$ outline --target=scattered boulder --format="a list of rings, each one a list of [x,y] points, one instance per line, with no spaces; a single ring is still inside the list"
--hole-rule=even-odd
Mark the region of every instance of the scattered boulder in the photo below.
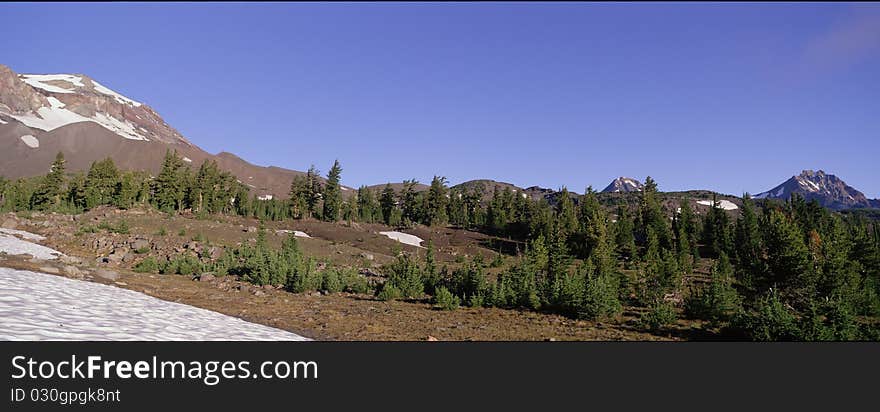
[[[16,229],[18,226],[18,221],[14,218],[9,217],[3,220],[2,224],[0,224],[0,228],[1,227],[5,229]]]
[[[215,260],[221,258],[224,252],[223,248],[212,246],[208,251],[208,255],[210,259]]]
[[[75,277],[80,277],[84,274],[83,273],[78,267],[71,265],[65,265],[62,269],[65,274]]]
[[[70,265],[77,265],[82,264],[82,260],[79,258],[72,256],[64,255],[60,255],[59,259],[62,263]]]
[[[426,339],[426,341],[438,341],[438,339],[437,338],[430,335],[428,335]]]
[[[215,280],[216,276],[212,273],[208,272],[200,275],[198,279],[203,282],[207,282]]]
[[[123,261],[124,257],[124,254],[120,253],[112,253],[105,257],[103,262],[101,263],[106,263],[119,264]]]
[[[138,250],[150,248],[151,244],[150,243],[147,239],[139,238],[132,241],[130,245],[131,249]]]
[[[60,269],[56,267],[52,266],[43,266],[38,269],[41,272],[52,274],[60,274]]]
[[[370,253],[362,252],[360,255],[360,257],[370,261],[374,260],[374,255]]]
[[[120,275],[116,272],[107,269],[101,268],[94,271],[95,275],[101,278],[114,281],[118,279]]]

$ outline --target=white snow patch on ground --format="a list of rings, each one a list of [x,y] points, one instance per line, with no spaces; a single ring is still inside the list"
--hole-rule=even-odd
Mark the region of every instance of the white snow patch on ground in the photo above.
[[[41,241],[47,239],[43,236],[25,231],[5,228],[0,228],[0,233],[4,234],[13,235],[17,236],[26,240]]]
[[[129,290],[92,282],[81,281],[35,272],[0,268],[0,340],[190,340],[194,341],[211,340],[269,340],[302,341],[309,339],[293,333],[249,322],[233,317],[194,307],[162,300]]]
[[[0,233],[0,253],[4,252],[11,255],[30,255],[36,258],[46,260],[52,260],[64,254],[55,250],[29,241],[15,236],[17,234],[24,238],[29,238],[33,240],[42,240],[42,237],[29,233],[22,235],[20,231],[5,230]]]
[[[394,231],[385,231],[383,232],[379,232],[379,234],[384,235],[388,237],[401,243],[407,244],[418,247],[421,247],[422,239],[416,236],[400,232]]]
[[[285,233],[285,234],[289,233],[293,233],[295,237],[311,238],[311,236],[304,232],[297,230],[288,230],[284,229],[282,230],[277,230],[276,233]]]
[[[727,200],[718,200],[718,205],[721,209],[728,210],[734,210],[739,209],[737,205]],[[712,200],[701,200],[696,202],[699,204],[708,206],[712,206]]]
[[[77,87],[84,87],[81,77],[65,74],[49,74],[45,75],[25,74],[19,75],[23,81],[33,87],[56,93],[74,93],[74,91],[69,89],[52,85],[44,82],[53,81],[65,81]]]
[[[93,85],[95,90],[103,94],[113,96],[119,103],[128,104],[133,106],[138,107],[142,105],[141,103],[128,98],[102,85],[96,81],[92,80]]]
[[[7,124],[9,123],[5,121],[1,119],[0,119],[0,124]]]
[[[187,157],[183,157],[182,160],[185,162],[192,163],[192,160],[191,159]]]
[[[32,148],[38,148],[39,146],[39,140],[35,137],[31,135],[22,135],[24,136],[20,136],[20,138],[25,145]]]

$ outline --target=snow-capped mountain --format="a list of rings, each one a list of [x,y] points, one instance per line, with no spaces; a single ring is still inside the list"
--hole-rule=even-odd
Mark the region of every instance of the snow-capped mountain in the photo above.
[[[823,206],[833,209],[844,209],[880,206],[880,202],[866,198],[864,194],[848,185],[844,181],[832,174],[827,174],[823,171],[804,170],[798,175],[792,177],[778,186],[765,192],[759,193],[753,197],[757,199],[775,199],[788,200],[794,192],[802,196],[808,201],[815,199]]]
[[[220,168],[231,172],[257,196],[280,198],[286,197],[293,177],[301,172],[275,167],[265,167],[253,165],[230,153],[210,154],[193,145],[146,104],[111,89],[86,75],[76,74],[18,74],[6,66],[0,65],[0,176],[15,178],[44,174],[58,152],[64,153],[69,171],[87,170],[93,161],[111,157],[119,168],[127,170],[145,170],[157,173],[167,150],[175,150],[195,169],[208,159],[214,159]]]
[[[174,144],[190,144],[181,134],[164,122],[160,116],[148,106],[120,94],[84,75],[74,74],[16,74],[8,67],[0,65],[0,84],[2,88],[0,95],[0,115],[20,122],[30,128],[49,132],[67,125],[83,122],[93,122],[124,138],[134,140],[152,141]]]
[[[601,191],[604,193],[635,192],[643,191],[643,184],[637,180],[631,178],[625,177],[619,177],[612,181],[606,188]]]

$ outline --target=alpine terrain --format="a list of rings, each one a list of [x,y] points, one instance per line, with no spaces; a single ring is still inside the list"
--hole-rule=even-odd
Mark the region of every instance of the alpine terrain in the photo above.
[[[816,200],[825,207],[837,210],[856,208],[880,207],[880,200],[868,200],[863,193],[848,185],[844,181],[832,174],[828,174],[823,171],[804,170],[799,175],[793,176],[781,184],[765,192],[757,194],[753,198],[762,199],[771,199],[788,200],[794,192],[804,197],[807,201]]]

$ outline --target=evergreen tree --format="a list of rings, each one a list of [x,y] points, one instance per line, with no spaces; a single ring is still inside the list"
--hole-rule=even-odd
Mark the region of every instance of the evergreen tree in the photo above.
[[[319,212],[318,205],[323,196],[323,188],[319,176],[320,172],[316,169],[314,165],[311,165],[306,176],[306,189],[305,196],[307,209],[309,218],[318,217]]]
[[[31,201],[33,209],[42,210],[50,209],[60,205],[65,182],[65,160],[62,152],[58,151],[55,159],[50,167],[49,172],[42,180],[40,185],[34,193]]]
[[[292,181],[289,192],[289,199],[290,215],[295,219],[300,219],[306,216],[308,212],[308,196],[309,190],[307,177],[302,176],[295,176]]]
[[[812,271],[809,252],[797,224],[781,212],[775,210],[770,212],[765,239],[767,250],[767,264],[769,271],[767,278],[758,279],[758,284],[764,288],[777,286],[788,294],[793,294],[803,302],[812,293],[809,289],[811,285]]]
[[[763,264],[763,246],[759,220],[751,197],[746,193],[743,197],[743,202],[741,213],[736,222],[735,229],[735,240],[734,244],[735,258],[737,265],[736,273],[741,283],[748,289],[755,293],[755,279],[763,278],[766,270]]]
[[[664,249],[671,250],[673,246],[671,231],[669,227],[668,219],[663,212],[657,197],[658,190],[656,182],[649,176],[645,180],[644,188],[641,193],[640,218],[640,224],[639,231],[641,239],[646,240],[649,229],[654,232],[660,247]]]
[[[558,228],[563,236],[567,238],[571,234],[575,233],[578,227],[577,212],[573,201],[569,192],[566,187],[563,187],[559,193],[557,198],[556,211]]]
[[[85,206],[88,210],[99,205],[112,204],[119,180],[119,173],[112,159],[109,157],[101,161],[93,162],[86,176],[85,185]]]
[[[170,212],[183,209],[184,201],[187,189],[187,178],[184,172],[185,165],[181,157],[179,157],[176,151],[166,151],[166,153],[161,170],[154,182],[153,199],[159,209],[166,212]]]
[[[634,223],[628,212],[626,207],[619,206],[617,210],[617,220],[615,234],[616,247],[618,255],[631,261],[638,258],[638,251],[635,243],[634,230]]]
[[[382,211],[373,191],[366,186],[362,186],[358,189],[357,200],[358,219],[363,222],[372,223],[383,220]]]
[[[395,192],[390,183],[387,183],[383,190],[381,194],[380,200],[380,204],[382,215],[383,220],[386,225],[392,225],[392,212],[396,209]]]
[[[426,204],[424,210],[425,214],[425,218],[423,223],[429,226],[445,225],[448,220],[446,210],[448,201],[447,182],[445,177],[434,176],[426,197]]]
[[[342,203],[341,194],[340,181],[342,169],[338,160],[336,160],[327,175],[327,182],[323,194],[323,220],[334,222],[339,220]]]
[[[401,194],[402,210],[402,216],[405,225],[409,225],[415,222],[421,221],[422,213],[420,194],[416,192],[415,187],[418,183],[418,181],[414,179],[410,180],[405,180],[403,183],[403,189]]]

